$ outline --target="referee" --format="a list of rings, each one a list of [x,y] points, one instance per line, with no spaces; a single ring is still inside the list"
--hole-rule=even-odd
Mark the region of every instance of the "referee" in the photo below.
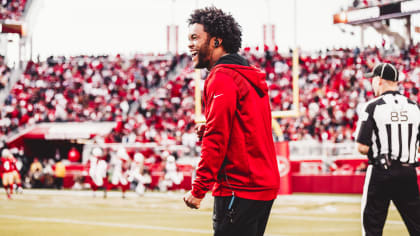
[[[372,79],[372,87],[377,98],[367,103],[365,108],[360,116],[360,124],[357,139],[357,148],[360,153],[368,156],[369,162],[363,191],[361,215],[362,219],[362,235],[382,235],[383,230],[390,202],[392,199],[411,235],[420,235],[420,202],[416,171],[417,161],[417,152],[420,152],[419,144],[420,136],[420,111],[418,105],[398,92],[398,72],[392,64],[382,63],[374,67],[372,72],[364,76]]]

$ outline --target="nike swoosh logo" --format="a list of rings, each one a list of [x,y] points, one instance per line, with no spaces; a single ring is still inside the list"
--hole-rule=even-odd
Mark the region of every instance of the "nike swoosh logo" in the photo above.
[[[220,94],[218,95],[214,95],[213,99],[214,98],[216,98],[223,95],[224,94]]]

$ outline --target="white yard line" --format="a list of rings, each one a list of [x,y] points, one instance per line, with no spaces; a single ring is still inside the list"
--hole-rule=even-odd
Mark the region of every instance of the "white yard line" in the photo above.
[[[182,228],[168,227],[156,226],[136,224],[124,224],[108,222],[102,222],[94,221],[96,222],[68,219],[38,217],[19,216],[15,215],[0,215],[0,218],[19,220],[29,221],[44,222],[54,223],[75,224],[83,225],[100,226],[114,227],[123,228],[137,229],[156,230],[160,231],[181,232],[195,233],[204,234],[212,234],[212,231],[208,230],[197,229],[187,228]]]
[[[176,232],[180,232],[195,233],[209,235],[213,234],[213,231],[209,230],[196,229],[188,228],[183,228],[167,227],[146,225],[130,224],[125,224],[106,222],[102,222],[94,221],[96,222],[67,219],[52,218],[40,217],[34,217],[11,215],[0,215],[0,218],[17,220],[30,221],[40,222],[57,223],[72,224],[85,225],[98,226],[113,227],[135,229],[141,229],[163,231]],[[264,236],[286,236],[288,235],[271,234],[267,234]]]
[[[66,219],[44,218],[14,216],[4,215],[0,215],[3,218],[14,218],[22,217],[19,219],[26,220],[51,222],[64,223],[68,223],[94,225],[104,225],[118,227],[141,229],[151,229],[167,231],[173,231],[190,232],[207,234],[211,234],[211,231],[195,229],[189,229],[165,227],[145,225],[141,225],[119,224],[103,222],[89,222]],[[302,195],[284,195],[278,196],[276,203],[282,205],[281,201],[288,202],[295,201],[308,203],[313,202],[320,204],[325,204],[330,202],[341,203],[360,203],[361,199],[361,195],[349,196],[344,196],[312,195]],[[286,212],[277,212],[273,209],[270,218],[290,220],[301,221],[319,221],[342,222],[360,222],[360,218],[347,218],[327,217],[292,215],[284,215]],[[57,195],[62,196],[92,196],[92,191],[60,190],[45,190],[29,189],[24,192],[23,199],[25,195],[29,196],[40,195],[49,195],[53,196]],[[127,197],[131,199],[142,199],[142,201],[148,202],[147,200],[160,201],[156,198],[177,199],[182,199],[183,192],[158,193],[160,192],[146,192],[145,196],[141,197],[137,196],[134,192],[128,192]],[[153,207],[140,209],[141,208],[113,207],[108,207],[105,209],[113,210],[117,210],[137,212],[155,212],[160,210]],[[185,211],[179,208],[179,214],[198,215],[211,215],[213,212],[203,211]],[[403,225],[403,221],[387,220],[385,223],[395,225]],[[107,196],[114,197],[120,197],[122,192],[111,191]],[[97,207],[90,205],[86,205],[82,208],[95,209],[99,208],[104,209],[104,207]],[[99,195],[103,192],[99,190],[97,196]],[[44,205],[41,207],[49,207]]]
[[[270,218],[289,220],[298,221],[319,221],[342,222],[360,222],[360,218],[348,218],[326,217],[313,216],[291,215],[281,215],[277,213],[271,212]],[[94,210],[98,209],[107,210],[111,210],[131,212],[147,213],[160,212],[158,213],[164,212],[168,213],[168,210],[163,210],[151,208],[137,208],[115,207],[98,207],[90,205],[91,206],[83,206],[84,209],[89,209]],[[169,213],[178,213],[182,215],[206,215],[211,216],[212,212],[192,210],[188,210],[183,211],[171,212]],[[386,223],[396,225],[403,225],[403,221],[387,220]],[[74,208],[74,206],[62,206],[50,205],[54,208]],[[41,209],[49,206],[42,204],[42,206],[35,205]]]

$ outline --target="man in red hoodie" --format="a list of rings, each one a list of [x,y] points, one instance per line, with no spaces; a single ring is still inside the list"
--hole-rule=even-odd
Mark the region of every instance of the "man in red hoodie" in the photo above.
[[[265,81],[266,75],[258,69],[250,66],[246,60],[237,54],[241,45],[241,28],[231,15],[213,7],[195,10],[188,21],[190,26],[189,41],[189,47],[195,68],[207,68],[210,73],[205,82],[203,98],[205,107],[206,122],[203,129],[199,128],[197,133],[202,140],[202,152],[192,190],[183,197],[187,207],[198,209],[207,191],[212,189],[214,200],[213,228],[215,236],[235,235],[248,236],[263,236],[274,199],[276,198],[279,187],[279,175],[271,128],[271,111],[268,94],[268,88]]]

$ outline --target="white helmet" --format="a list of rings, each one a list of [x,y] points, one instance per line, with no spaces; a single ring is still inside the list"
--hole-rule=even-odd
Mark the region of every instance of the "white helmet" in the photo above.
[[[140,153],[136,153],[134,156],[134,161],[139,162],[143,162],[144,160],[144,155]]]
[[[163,159],[164,158],[165,159],[166,158],[171,155],[170,154],[168,151],[163,151],[161,155]]]
[[[2,157],[8,158],[12,157],[12,155],[10,151],[8,150],[10,149],[3,149],[2,154],[1,152]]]
[[[117,155],[117,157],[123,160],[128,160],[129,158],[128,154],[125,149],[126,148],[119,148],[116,155]]]
[[[97,157],[101,157],[103,154],[103,152],[101,148],[97,147],[95,147],[92,151],[93,156]]]
[[[175,157],[171,155],[167,157],[167,162],[172,163],[176,162],[175,161]]]

